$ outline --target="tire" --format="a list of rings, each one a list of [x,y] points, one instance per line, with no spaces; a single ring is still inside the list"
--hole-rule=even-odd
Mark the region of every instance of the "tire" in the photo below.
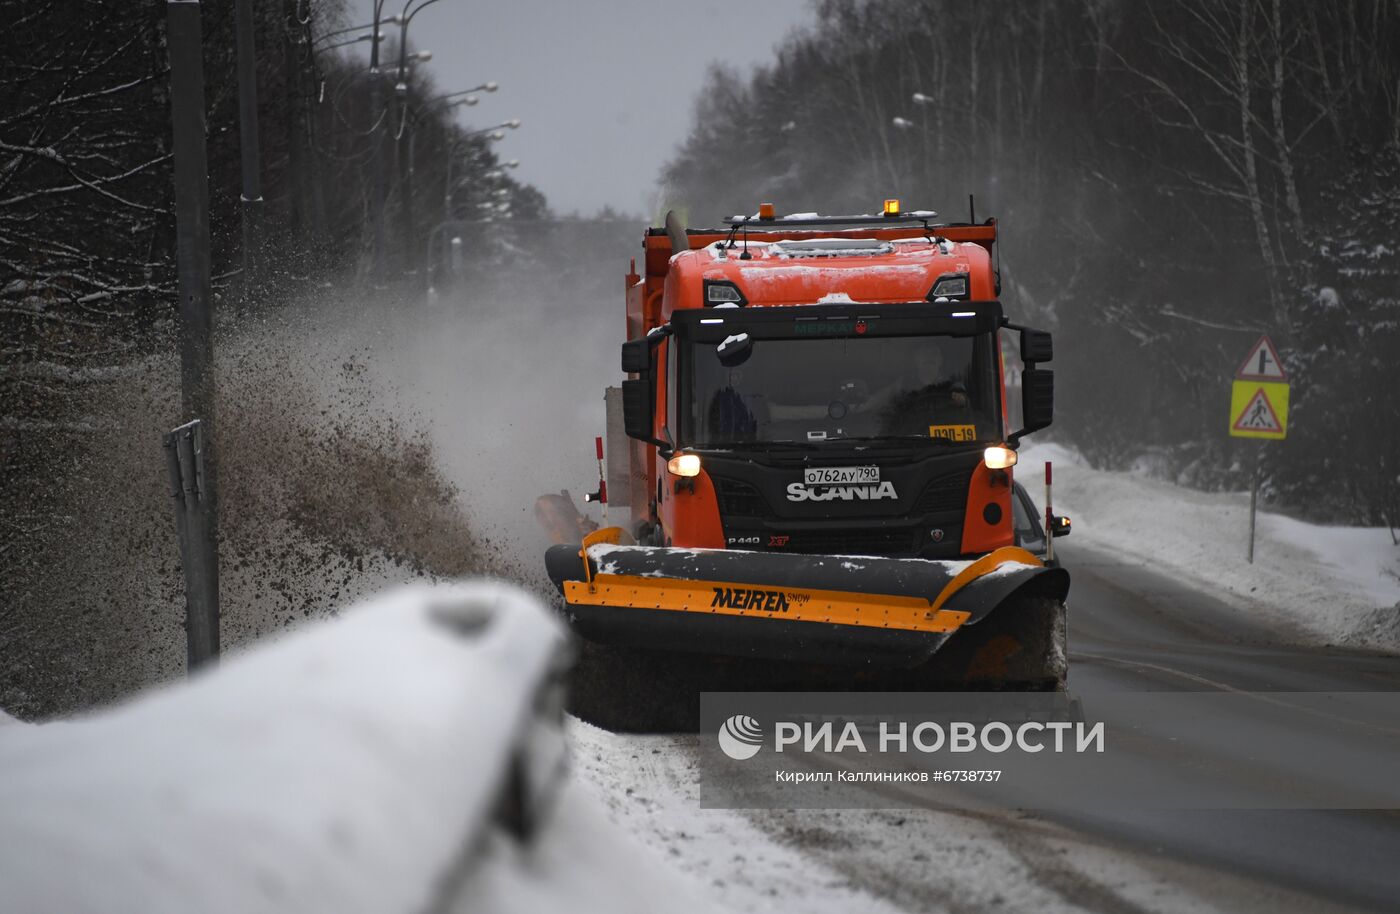
[[[615,732],[695,732],[699,725],[699,692],[707,687],[703,659],[693,656],[653,652],[582,641],[570,685],[568,709],[571,713],[590,724]]]
[[[1014,595],[977,623],[960,629],[925,664],[910,670],[850,667],[822,667],[653,651],[582,641],[570,684],[569,711],[588,723],[618,733],[697,732],[700,691],[872,691],[938,689],[1000,691],[1062,691],[1067,681],[1067,611],[1063,601],[1039,595]]]
[[[880,690],[884,672],[852,667],[834,667],[734,657],[654,651],[582,641],[570,684],[569,711],[584,721],[614,732],[652,733],[697,732],[699,725],[699,695],[705,691],[765,691]]]
[[[539,821],[530,806],[525,763],[519,756],[513,756],[508,763],[504,783],[500,794],[496,811],[496,821],[517,841],[526,842],[532,839]]]

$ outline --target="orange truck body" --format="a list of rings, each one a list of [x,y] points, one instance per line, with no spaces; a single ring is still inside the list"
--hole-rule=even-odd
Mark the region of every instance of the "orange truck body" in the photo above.
[[[718,262],[706,250],[730,237],[728,232],[694,231],[687,233],[688,248],[677,252],[667,231],[652,228],[645,236],[644,274],[633,268],[626,276],[627,339],[634,340],[670,320],[677,310],[704,309],[703,288],[705,280],[726,280],[744,289],[748,307],[777,307],[815,303],[837,292],[856,302],[924,302],[938,277],[955,272],[969,276],[969,301],[995,301],[999,284],[992,253],[998,235],[995,219],[979,225],[944,225],[934,228],[937,238],[949,244],[911,245],[884,264],[860,256],[823,258],[818,269],[780,259],[738,260],[740,250],[796,238],[836,238],[887,241],[921,240],[930,236],[923,226],[829,229],[764,229],[761,222],[733,242],[740,247]],[[667,463],[651,444],[630,441],[633,522],[658,521],[672,545],[724,549],[726,541],[713,486],[703,469],[694,487],[673,498],[654,498]],[[994,473],[979,465],[972,481],[962,531],[962,554],[981,554],[1012,543],[1011,470]],[[656,432],[667,424],[665,372],[658,375]],[[1000,507],[996,524],[985,521],[989,503]],[[1008,421],[1002,396],[1002,424]]]
[[[768,205],[717,230],[649,229],[639,273],[635,259],[626,277],[626,333],[621,366],[630,376],[609,402],[610,493],[630,510],[630,524],[589,531],[556,495],[536,507],[557,542],[545,555],[549,576],[562,593],[569,623],[587,640],[647,648],[793,661],[911,668],[925,662],[958,630],[1033,592],[1063,602],[1069,577],[1018,544],[1012,470],[1018,436],[1050,424],[1054,377],[1034,363],[1051,360],[1050,335],[1010,324],[1002,313],[995,256],[997,223],[931,224],[932,213],[899,214],[887,200],[886,217],[771,217]],[[1003,329],[1020,330],[1026,429],[1009,428],[1001,341]],[[1046,638],[1023,640],[1042,660],[1055,654]]]

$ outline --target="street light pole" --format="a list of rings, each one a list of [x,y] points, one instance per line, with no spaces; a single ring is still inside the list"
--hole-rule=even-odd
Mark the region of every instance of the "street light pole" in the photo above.
[[[402,271],[406,274],[414,272],[417,250],[412,181],[412,149],[407,147],[405,134],[411,129],[408,120],[407,48],[408,28],[413,18],[421,11],[439,0],[419,0],[418,5],[413,7],[415,0],[407,0],[399,17],[400,38],[399,43],[399,61],[395,89],[400,121],[396,137],[400,187],[403,242],[402,248],[403,254]]]
[[[372,209],[373,239],[373,257],[371,271],[371,279],[374,284],[382,283],[384,272],[384,212],[387,193],[386,180],[383,165],[383,153],[385,117],[382,99],[382,82],[379,69],[379,55],[381,39],[380,29],[382,8],[385,0],[375,0],[371,37],[370,76],[370,114],[373,134],[371,145],[371,162],[373,193]]]
[[[454,167],[460,143],[475,137],[484,137],[483,144],[504,139],[505,134],[501,128],[517,129],[520,125],[519,119],[512,119],[492,127],[464,132],[457,132],[449,137],[446,143],[445,182],[443,200],[443,221],[430,232],[425,251],[425,284],[430,287],[434,265],[434,250],[439,234],[455,223],[454,214],[455,193],[466,179],[457,179],[454,175]],[[505,168],[517,168],[520,160],[511,159],[498,163],[496,172],[488,172],[487,176],[503,177]],[[462,250],[461,238],[455,238],[450,241],[453,246],[450,252],[459,264]],[[437,102],[463,93],[450,93],[432,100]],[[444,246],[450,242],[444,233],[442,239]],[[444,248],[444,258],[449,252]],[[486,86],[495,86],[493,82]],[[494,91],[493,87],[486,91]]]
[[[323,34],[319,37],[314,39],[313,44],[320,44],[330,38],[358,31],[370,29],[373,24],[363,24],[337,30]],[[397,24],[397,16],[392,16],[384,20],[378,24]],[[357,40],[369,40],[369,36],[364,36]]]
[[[301,22],[298,2],[285,5],[283,41],[288,103],[288,120],[287,167],[294,229],[303,250],[313,247],[319,240],[314,233],[308,161],[309,142],[307,105],[303,69],[303,48],[300,41]]]
[[[261,260],[261,213],[263,200],[260,173],[260,148],[257,106],[257,67],[252,0],[236,0],[236,27],[242,182],[241,206],[242,262],[242,284],[240,304],[244,308],[255,297],[260,282]]]
[[[362,42],[367,42],[371,40],[373,36],[366,34],[319,47],[315,49],[317,53],[344,47]],[[380,39],[383,37],[381,32]]]

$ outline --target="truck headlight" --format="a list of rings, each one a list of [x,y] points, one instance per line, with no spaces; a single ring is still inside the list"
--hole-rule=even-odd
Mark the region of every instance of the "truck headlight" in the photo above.
[[[1009,447],[999,445],[989,447],[984,450],[984,462],[989,469],[1007,469],[1017,464],[1017,452]]]
[[[933,301],[939,298],[958,299],[967,299],[969,292],[969,279],[966,273],[952,273],[939,276],[927,296],[928,300]]]
[[[667,461],[667,471],[673,475],[683,477],[695,477],[699,475],[701,468],[701,461],[700,456],[692,453],[682,453],[674,456]]]
[[[705,300],[704,304],[708,307],[717,305],[730,304],[742,306],[747,304],[747,300],[737,285],[731,281],[706,279],[702,282]]]

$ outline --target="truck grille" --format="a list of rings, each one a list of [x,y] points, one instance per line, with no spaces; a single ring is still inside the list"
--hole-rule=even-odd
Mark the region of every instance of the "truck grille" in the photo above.
[[[972,470],[966,470],[933,479],[926,486],[913,507],[913,514],[920,515],[951,512],[961,514],[965,509],[968,490],[972,475]]]
[[[920,531],[910,528],[866,530],[795,531],[782,551],[806,554],[842,554],[896,556],[911,556],[916,554],[921,544]]]
[[[755,487],[745,482],[718,478],[711,478],[715,487],[718,506],[722,517],[765,517],[771,514],[763,497]]]

